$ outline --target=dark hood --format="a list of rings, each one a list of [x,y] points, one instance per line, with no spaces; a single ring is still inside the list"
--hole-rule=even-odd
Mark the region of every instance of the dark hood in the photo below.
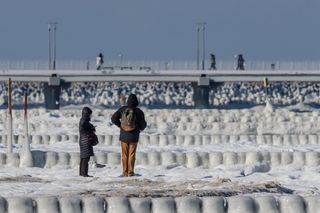
[[[90,119],[90,115],[92,114],[92,110],[88,107],[84,107],[82,110],[82,118],[89,119]]]
[[[128,107],[133,108],[137,107],[139,104],[137,97],[135,94],[130,94],[129,98],[128,96],[127,105]]]

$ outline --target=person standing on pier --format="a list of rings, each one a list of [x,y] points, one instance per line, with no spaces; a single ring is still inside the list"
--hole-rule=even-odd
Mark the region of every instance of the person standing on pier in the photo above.
[[[104,58],[102,53],[99,53],[96,59],[97,70],[101,70],[104,62]]]
[[[239,54],[238,57],[237,62],[237,66],[236,70],[245,70],[244,65],[245,65],[245,61],[242,54]]]

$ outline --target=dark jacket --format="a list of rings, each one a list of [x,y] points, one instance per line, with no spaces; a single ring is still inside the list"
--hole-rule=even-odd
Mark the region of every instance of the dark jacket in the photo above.
[[[130,143],[137,143],[139,140],[139,136],[141,131],[143,131],[146,127],[147,123],[146,123],[143,111],[137,107],[139,104],[136,95],[132,94],[128,97],[127,106],[124,106],[119,109],[113,114],[111,119],[112,123],[119,127],[120,129],[120,141]],[[121,118],[123,111],[127,108],[133,108],[135,113],[136,113],[136,129],[130,132],[126,132],[122,129],[121,128]]]
[[[80,138],[79,136],[80,153],[80,157],[83,158],[87,158],[91,156],[94,156],[93,147],[89,144],[88,137],[90,133],[95,132],[95,128],[90,122],[90,115],[92,114],[92,110],[90,108],[86,107],[84,107],[82,111],[82,116],[79,123],[79,130]]]

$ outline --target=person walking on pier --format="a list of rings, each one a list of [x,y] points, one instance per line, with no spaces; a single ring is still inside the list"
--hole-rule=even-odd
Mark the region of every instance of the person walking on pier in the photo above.
[[[210,54],[211,58],[210,59],[210,70],[216,70],[216,59],[214,54]]]
[[[245,70],[244,65],[245,61],[242,54],[239,54],[238,57],[237,62],[237,66],[236,70]]]
[[[128,98],[126,106],[123,106],[115,112],[112,116],[111,120],[113,124],[120,128],[120,137],[121,147],[122,163],[123,171],[122,176],[127,177],[136,175],[134,173],[135,160],[137,145],[139,138],[140,132],[146,128],[147,123],[146,123],[143,111],[137,107],[139,104],[136,94],[131,94]]]
[[[102,58],[104,58],[102,53],[99,53],[96,59],[97,70],[101,70],[104,62],[104,59]]]

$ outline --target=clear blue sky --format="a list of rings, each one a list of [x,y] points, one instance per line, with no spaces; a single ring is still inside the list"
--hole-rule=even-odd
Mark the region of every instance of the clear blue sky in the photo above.
[[[196,30],[195,23],[202,20],[207,22],[206,40],[207,55],[213,51],[218,59],[233,59],[234,54],[243,53],[248,60],[320,60],[320,0],[314,0],[162,0],[2,0],[0,7],[0,60],[47,59],[48,41],[48,32],[46,23],[52,21],[58,22],[57,39],[57,59],[94,59],[98,52],[103,52],[106,59],[117,59],[119,53],[123,53],[125,59],[138,60],[191,60],[196,58]]]

